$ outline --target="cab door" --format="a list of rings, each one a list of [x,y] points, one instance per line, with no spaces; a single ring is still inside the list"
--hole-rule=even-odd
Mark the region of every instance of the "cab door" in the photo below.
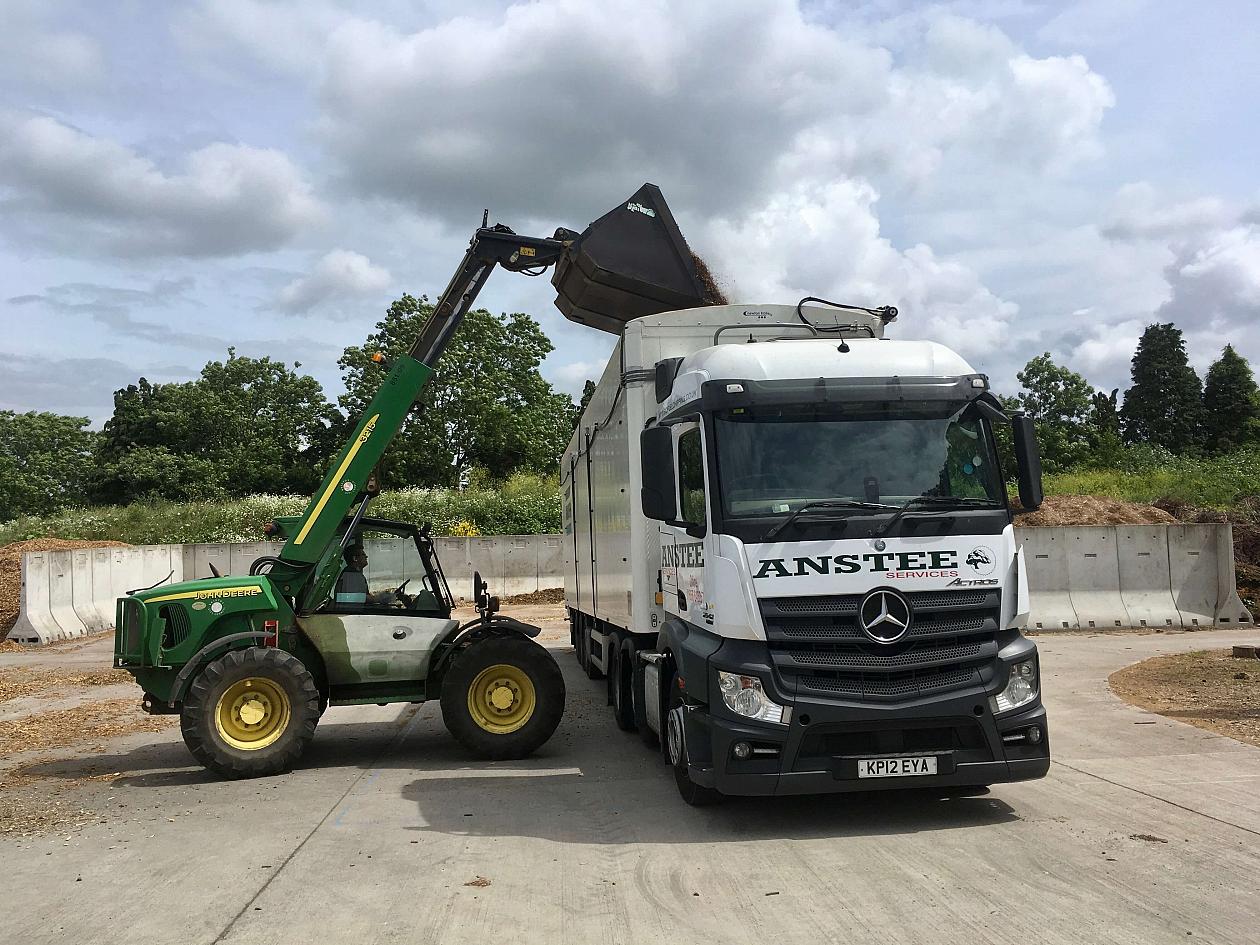
[[[674,426],[678,520],[661,524],[663,605],[667,612],[693,624],[712,625],[713,617],[707,605],[705,581],[705,549],[709,531],[704,432],[698,422],[687,422]]]

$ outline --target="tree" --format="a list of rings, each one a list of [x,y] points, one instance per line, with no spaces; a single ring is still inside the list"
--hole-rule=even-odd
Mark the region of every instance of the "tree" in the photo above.
[[[497,316],[483,309],[468,312],[382,463],[382,476],[387,485],[454,486],[468,469],[479,466],[500,479],[519,469],[552,472],[571,434],[575,408],[570,396],[555,392],[537,370],[552,346],[536,321],[522,312]],[[406,353],[433,307],[426,297],[404,296],[393,303],[362,346],[346,348],[340,362],[347,392],[339,402],[352,421],[359,416],[384,377],[370,356],[378,351],[391,358]]]
[[[1196,450],[1201,440],[1202,424],[1201,382],[1188,361],[1182,332],[1172,324],[1154,324],[1146,327],[1132,360],[1132,385],[1126,393],[1121,411],[1125,440],[1131,443],[1147,443],[1164,447],[1175,454]]]
[[[85,480],[90,468],[97,434],[86,429],[89,419],[42,412],[17,413],[10,411],[0,411],[0,521],[7,521],[20,515],[48,513],[82,500]]]
[[[595,381],[588,379],[585,382],[578,406],[578,417],[585,410],[591,398],[596,391],[597,386]]]
[[[1115,388],[1109,394],[1102,391],[1096,391],[1092,394],[1088,426],[1091,448],[1091,459],[1096,466],[1112,466],[1120,460],[1123,444],[1121,433],[1121,421],[1118,403],[1119,388]]]
[[[1236,352],[1232,345],[1227,343],[1220,358],[1212,364],[1207,372],[1203,395],[1205,445],[1210,451],[1218,453],[1230,452],[1260,439],[1260,395],[1250,367],[1245,359]]]
[[[1091,448],[1090,429],[1087,422],[1090,416],[1092,388],[1082,375],[1054,363],[1047,352],[1030,360],[1016,376],[1024,389],[1017,397],[1020,408],[1036,423],[1044,467],[1050,471],[1062,470],[1079,464],[1087,459]]]
[[[239,357],[230,348],[227,360],[207,363],[198,379],[190,382],[154,385],[144,379],[115,393],[115,410],[102,432],[92,484],[93,498],[105,502],[127,502],[139,498],[199,499],[259,493],[309,492],[317,483],[328,459],[327,431],[336,418],[317,381],[271,359]]]

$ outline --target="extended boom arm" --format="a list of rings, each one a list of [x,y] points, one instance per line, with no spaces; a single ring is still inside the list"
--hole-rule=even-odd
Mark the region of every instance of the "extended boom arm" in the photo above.
[[[536,275],[558,260],[576,233],[560,228],[552,239],[520,236],[504,225],[489,226],[478,228],[462,261],[407,354],[397,359],[363,413],[352,437],[337,457],[300,518],[276,522],[287,539],[278,561],[273,561],[269,572],[286,593],[295,596],[314,566],[322,558],[347,512],[365,497],[368,480],[428,380],[436,363],[496,266]]]

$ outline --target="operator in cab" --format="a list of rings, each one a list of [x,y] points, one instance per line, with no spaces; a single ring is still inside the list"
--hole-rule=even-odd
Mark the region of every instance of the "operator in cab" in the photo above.
[[[337,608],[344,609],[368,606],[379,607],[400,606],[393,592],[385,591],[373,593],[369,591],[368,581],[364,572],[369,562],[364,545],[359,540],[345,548],[344,557],[346,564],[339,577],[334,590],[334,603]]]

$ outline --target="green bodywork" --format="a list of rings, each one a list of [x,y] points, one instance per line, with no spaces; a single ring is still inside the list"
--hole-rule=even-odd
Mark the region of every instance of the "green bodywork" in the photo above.
[[[279,556],[255,563],[260,574],[203,578],[139,591],[118,600],[114,663],[132,673],[147,694],[146,705],[176,707],[201,666],[234,647],[274,645],[298,657],[312,673],[321,692],[334,703],[418,701],[425,697],[426,681],[443,649],[459,628],[450,619],[449,606],[426,592],[410,610],[367,617],[316,613],[327,606],[344,563],[341,547],[347,531],[370,497],[368,480],[433,371],[414,357],[402,356],[395,362],[302,515],[277,520],[271,535],[287,539]]]

